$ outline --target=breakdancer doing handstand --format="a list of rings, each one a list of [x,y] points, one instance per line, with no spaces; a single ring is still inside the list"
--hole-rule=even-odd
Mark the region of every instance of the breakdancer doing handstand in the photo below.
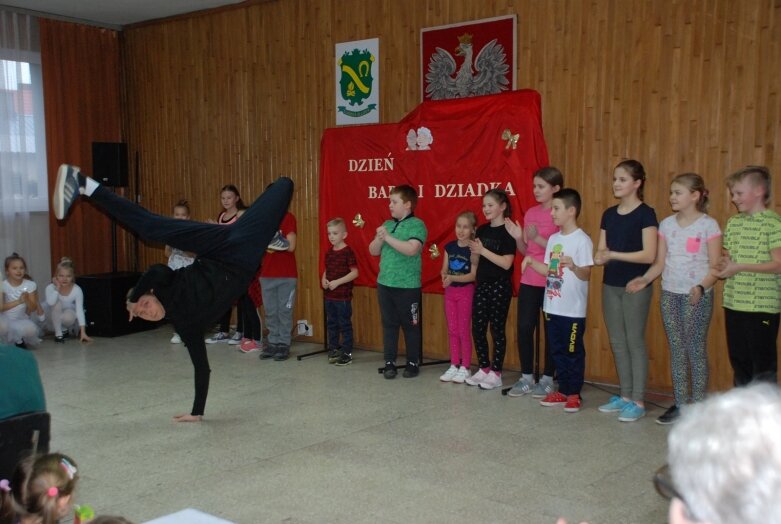
[[[198,422],[202,420],[209,386],[210,371],[203,334],[247,289],[250,281],[257,271],[266,248],[277,233],[280,223],[288,208],[293,192],[293,182],[288,178],[281,178],[272,184],[235,223],[227,226],[180,220],[154,214],[105,188],[96,181],[83,175],[77,167],[63,164],[59,169],[52,202],[56,218],[62,220],[79,195],[86,196],[106,213],[147,241],[159,242],[197,255],[194,264],[174,271],[163,264],[151,265],[128,295],[127,306],[131,320],[135,317],[153,321],[169,318],[188,350],[195,372],[195,396],[191,413],[173,417],[178,422]]]

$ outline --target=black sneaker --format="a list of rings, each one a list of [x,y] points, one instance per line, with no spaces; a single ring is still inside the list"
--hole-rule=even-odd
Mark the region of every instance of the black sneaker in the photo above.
[[[56,343],[64,343],[65,341],[65,337],[61,335],[59,336],[55,336],[54,341]]]
[[[259,356],[260,360],[266,360],[274,358],[280,348],[276,346],[269,344],[266,348],[262,350]]]
[[[81,193],[81,189],[85,187],[86,181],[84,177],[80,172],[78,167],[62,164],[59,169],[52,200],[52,204],[55,217],[59,220],[64,219],[69,209]]]
[[[335,363],[338,366],[344,366],[348,365],[352,363],[352,358],[351,353],[348,353],[342,352]]]
[[[328,355],[328,361],[331,365],[332,364],[336,363],[339,359],[341,354],[340,350],[336,349],[330,349]]]
[[[15,346],[21,349],[28,349],[28,348],[25,342],[19,342],[15,344]]]
[[[407,364],[403,373],[403,378],[413,378],[418,376],[419,372],[419,365],[414,363],[407,363]]]
[[[669,425],[674,423],[678,419],[680,415],[680,411],[677,405],[673,405],[665,411],[665,413],[658,417],[656,420],[657,423],[663,425]]]
[[[397,375],[397,371],[395,363],[391,362],[386,362],[385,367],[383,373],[384,378],[389,379],[394,379]]]
[[[284,361],[288,359],[289,358],[290,348],[286,346],[282,347],[278,347],[277,351],[273,358],[275,362],[276,361]]]

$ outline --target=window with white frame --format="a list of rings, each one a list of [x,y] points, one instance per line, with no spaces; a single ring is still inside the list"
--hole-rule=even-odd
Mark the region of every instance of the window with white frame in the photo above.
[[[3,158],[2,167],[2,197],[7,205],[10,199],[19,203],[18,209],[32,212],[48,210],[48,205],[43,108],[43,100],[41,71],[38,54],[38,63],[10,60],[0,57],[0,154]]]

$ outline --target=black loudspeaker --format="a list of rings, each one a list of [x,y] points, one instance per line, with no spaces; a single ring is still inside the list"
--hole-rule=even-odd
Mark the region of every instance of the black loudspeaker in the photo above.
[[[128,187],[128,166],[127,143],[93,142],[92,146],[93,160],[93,167],[91,176],[107,187]]]
[[[115,337],[156,328],[164,322],[150,322],[136,317],[131,323],[126,307],[126,297],[128,292],[139,280],[141,273],[135,272],[116,272],[110,273],[87,275],[77,277],[76,281],[83,291],[88,335],[103,337]]]
[[[40,413],[30,413],[16,416],[0,421],[0,479],[11,479],[17,463],[31,454],[33,448],[38,453],[45,453],[49,452],[50,436],[50,413],[44,412]]]

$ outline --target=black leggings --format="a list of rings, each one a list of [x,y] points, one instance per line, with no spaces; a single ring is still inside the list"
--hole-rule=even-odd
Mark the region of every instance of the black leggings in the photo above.
[[[251,297],[248,293],[243,295],[238,299],[237,310],[238,325],[237,330],[242,333],[243,338],[259,341],[261,340],[261,324],[257,309]]]
[[[540,314],[544,300],[545,287],[521,284],[518,295],[517,308],[517,342],[522,374],[532,374],[534,369],[534,332],[540,329]],[[544,375],[552,377],[555,371],[555,365],[550,354],[548,339],[546,330],[544,354]],[[543,329],[548,328],[545,323]]]
[[[509,280],[505,279],[500,281],[478,283],[473,300],[472,325],[472,331],[479,367],[484,370],[490,366],[492,370],[501,372],[503,365],[506,348],[506,341],[505,326],[512,295],[512,286]],[[489,359],[489,349],[487,335],[489,324],[494,345],[494,354],[493,363]]]
[[[229,225],[211,224],[173,218],[154,214],[126,199],[115,194],[102,186],[98,187],[89,198],[120,223],[133,231],[143,240],[158,242],[196,254],[199,258],[215,260],[236,270],[247,274],[247,280],[234,291],[235,295],[221,305],[210,304],[193,304],[207,313],[218,307],[213,316],[215,322],[226,306],[237,299],[247,290],[246,284],[259,267],[266,247],[274,236],[289,206],[293,191],[293,182],[288,178],[280,178],[267,189],[237,221]],[[187,347],[195,372],[195,397],[191,415],[203,415],[208,391],[210,371],[203,334],[204,325],[184,325],[176,327]],[[193,266],[189,266],[178,271],[186,271]]]

